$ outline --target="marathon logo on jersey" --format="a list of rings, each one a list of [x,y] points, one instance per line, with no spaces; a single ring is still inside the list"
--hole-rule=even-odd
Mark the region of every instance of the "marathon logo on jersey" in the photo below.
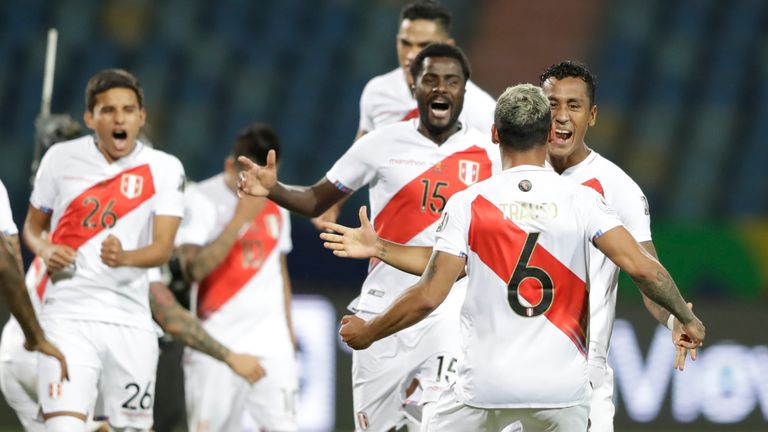
[[[362,430],[366,430],[370,427],[367,415],[365,412],[358,412],[356,415],[359,428]]]
[[[122,195],[129,199],[135,198],[141,195],[143,188],[143,177],[138,175],[132,174],[123,174],[121,178],[121,184],[120,191]]]
[[[61,397],[63,385],[61,382],[56,382],[54,383],[50,383],[49,386],[49,397],[54,400],[58,399]]]
[[[465,185],[469,186],[475,183],[479,180],[480,174],[480,164],[477,162],[469,160],[459,160],[459,178]]]

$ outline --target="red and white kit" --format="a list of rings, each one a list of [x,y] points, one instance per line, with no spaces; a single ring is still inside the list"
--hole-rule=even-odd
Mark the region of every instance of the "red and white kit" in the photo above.
[[[367,134],[356,142],[336,163],[325,176],[343,191],[354,191],[368,184],[372,222],[379,236],[390,241],[417,246],[433,246],[434,231],[446,202],[453,194],[489,177],[500,168],[498,148],[489,141],[488,137],[471,128],[462,128],[439,146],[417,131],[418,119],[387,126]],[[353,352],[353,398],[358,430],[387,430],[399,424],[405,388],[416,376],[424,389],[438,391],[449,382],[457,357],[458,306],[463,295],[459,290],[429,317],[417,325],[381,340],[366,350]],[[404,290],[418,281],[418,277],[400,271],[377,260],[372,260],[357,303],[353,308],[365,320],[385,310]]]
[[[242,229],[236,242],[222,263],[197,286],[193,301],[197,314],[212,337],[234,351],[259,356],[267,375],[252,386],[231,371],[225,364],[200,353],[187,349],[185,365],[187,408],[191,430],[241,430],[242,412],[248,412],[256,423],[267,430],[296,431],[295,401],[298,384],[297,366],[285,311],[284,281],[281,260],[292,249],[289,213],[266,199],[264,207],[247,227]],[[202,246],[216,239],[234,215],[238,198],[226,185],[221,174],[191,187],[187,195],[188,220],[182,226],[176,240],[177,244],[193,244]]]
[[[405,76],[400,67],[385,74],[372,78],[365,87],[360,99],[360,116],[359,129],[369,132],[386,125],[406,120],[415,119],[419,117],[416,100],[408,86]],[[459,120],[462,124],[476,129],[485,134],[490,134],[495,108],[495,100],[471,81],[467,81],[464,105]]]
[[[590,305],[589,375],[593,386],[593,394],[590,407],[590,431],[595,432],[609,432],[613,430],[613,420],[615,408],[613,404],[613,371],[607,363],[608,350],[614,322],[618,283],[619,268],[596,248],[593,245],[590,249]],[[578,183],[591,187],[603,196],[610,207],[617,213],[623,224],[638,242],[651,241],[650,217],[647,199],[638,185],[620,168],[593,150],[584,161],[564,171],[561,175]]]
[[[59,363],[41,356],[38,390],[44,412],[71,411],[85,413],[95,398],[97,387],[104,401],[106,413],[114,427],[148,428],[152,423],[152,404],[157,356],[157,342],[149,309],[147,269],[131,267],[110,268],[100,260],[100,245],[109,234],[116,235],[125,251],[139,249],[151,243],[153,216],[183,217],[183,167],[175,157],[148,147],[137,141],[135,149],[126,156],[110,164],[99,150],[91,135],[53,146],[44,156],[37,174],[30,204],[39,210],[51,213],[51,239],[53,243],[69,246],[77,251],[76,263],[65,270],[50,275],[51,281],[46,288],[40,318],[47,335],[65,353],[70,369],[71,380],[59,384]]]
[[[435,250],[466,257],[469,282],[461,313],[462,355],[454,395],[444,393],[437,407],[437,416],[430,425],[431,430],[445,430],[446,421],[457,421],[463,426],[455,430],[480,430],[484,424],[460,423],[464,421],[478,421],[477,409],[521,409],[519,419],[511,410],[505,421],[532,422],[530,409],[577,408],[568,411],[567,421],[585,426],[574,430],[586,430],[590,386],[587,374],[587,340],[589,317],[589,297],[587,285],[590,242],[621,223],[617,216],[594,191],[562,178],[546,167],[520,166],[508,170],[455,196],[448,203],[437,236]],[[457,402],[465,407],[457,410]],[[473,415],[459,415],[463,411]]]

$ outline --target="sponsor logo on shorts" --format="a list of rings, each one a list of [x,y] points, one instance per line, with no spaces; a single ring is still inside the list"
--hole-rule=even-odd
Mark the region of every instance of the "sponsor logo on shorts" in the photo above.
[[[358,412],[356,415],[357,420],[359,428],[363,430],[367,430],[369,427],[369,423],[366,412]]]
[[[62,393],[62,383],[58,382],[54,383],[50,383],[49,386],[49,396],[50,398],[55,400],[60,398]]]

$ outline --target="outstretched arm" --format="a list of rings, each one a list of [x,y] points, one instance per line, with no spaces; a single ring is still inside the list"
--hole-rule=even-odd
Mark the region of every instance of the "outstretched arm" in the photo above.
[[[610,230],[595,240],[595,245],[610,259],[629,275],[644,295],[648,296],[653,301],[668,310],[682,323],[686,333],[697,347],[705,337],[705,329],[703,325],[686,304],[672,278],[664,267],[637,243],[624,227],[620,226]]]
[[[200,321],[178,303],[170,290],[163,283],[153,281],[150,285],[150,305],[154,319],[165,331],[187,346],[210,356],[227,364],[232,370],[250,383],[254,383],[264,376],[265,372],[257,358],[249,355],[234,353],[209,335],[201,325]]]
[[[277,181],[276,164],[276,155],[274,150],[270,150],[267,157],[267,166],[258,165],[246,157],[240,156],[237,161],[242,164],[244,170],[239,172],[238,190],[240,194],[267,197],[282,207],[297,213],[312,217],[319,216],[332,205],[344,198],[347,194],[339,189],[324,177],[312,186],[300,186],[286,185]]]
[[[325,223],[324,227],[327,232],[321,233],[320,237],[324,241],[324,247],[332,251],[337,257],[363,259],[375,257],[392,266],[402,271],[419,276],[423,274],[432,254],[432,247],[407,246],[385,240],[378,237],[367,216],[366,206],[361,206],[359,210],[359,216],[361,224],[359,228],[351,228],[335,223]]]
[[[373,319],[366,322],[355,316],[343,316],[341,323],[340,334],[344,342],[354,349],[365,349],[374,342],[417,323],[426,317],[444,301],[457,278],[465,266],[465,258],[438,251],[433,253],[426,270],[419,281],[403,293],[385,312]]]

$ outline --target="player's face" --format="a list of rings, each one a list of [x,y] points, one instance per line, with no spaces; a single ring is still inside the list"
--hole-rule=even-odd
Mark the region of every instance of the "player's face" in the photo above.
[[[550,157],[567,158],[577,153],[584,152],[585,158],[587,149],[584,140],[588,127],[593,126],[596,118],[597,107],[590,102],[587,85],[581,78],[573,77],[567,77],[560,79],[550,77],[542,84],[542,88],[550,103],[553,125],[555,132],[548,143],[548,150]]]
[[[145,125],[146,113],[139,105],[137,95],[133,90],[126,88],[112,88],[96,95],[96,102],[92,112],[86,112],[84,118],[86,125],[95,132],[97,143],[102,152],[111,161],[119,159],[131,153],[135,145],[136,138],[140,130]]]
[[[413,20],[406,19],[401,22],[399,31],[397,35],[397,49],[398,61],[406,76],[409,87],[412,85],[412,79],[409,68],[412,61],[424,47],[432,43],[452,43],[452,39],[450,39],[437,22],[428,20],[421,19]]]
[[[429,57],[424,60],[424,66],[421,73],[417,78],[414,90],[414,94],[416,98],[421,122],[431,134],[440,134],[456,126],[459,115],[463,107],[465,88],[465,80],[462,67],[459,61],[453,58],[445,57]]]

